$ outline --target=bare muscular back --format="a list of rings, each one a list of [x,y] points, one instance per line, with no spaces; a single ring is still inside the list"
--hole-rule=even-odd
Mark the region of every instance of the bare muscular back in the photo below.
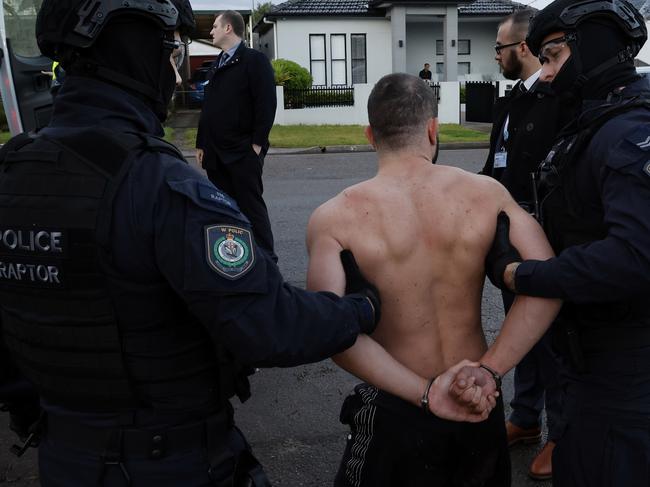
[[[450,167],[421,164],[395,174],[380,172],[376,177],[347,189],[317,210],[328,215],[331,223],[330,234],[342,247],[352,251],[364,275],[379,288],[382,298],[382,319],[373,336],[389,353],[410,369],[425,377],[437,375],[464,358],[478,359],[486,349],[481,323],[480,305],[484,278],[484,259],[493,238],[501,194],[493,181]]]

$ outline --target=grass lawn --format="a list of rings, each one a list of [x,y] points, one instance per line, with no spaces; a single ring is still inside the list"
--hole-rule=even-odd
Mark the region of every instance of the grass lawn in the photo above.
[[[301,125],[285,126],[275,125],[271,131],[270,140],[272,147],[296,148],[307,147],[341,145],[360,145],[368,143],[364,134],[364,126],[358,125],[321,125],[315,126]],[[440,139],[441,143],[460,142],[489,142],[489,134],[467,128],[454,124],[441,124],[440,129]],[[196,135],[196,129],[187,129],[184,137],[184,141],[187,147],[194,147]]]
[[[3,144],[7,142],[11,137],[11,136],[10,132],[1,131],[0,134],[0,144]]]
[[[488,133],[466,128],[456,124],[440,124],[440,139],[441,143],[480,142],[489,142],[490,133]]]

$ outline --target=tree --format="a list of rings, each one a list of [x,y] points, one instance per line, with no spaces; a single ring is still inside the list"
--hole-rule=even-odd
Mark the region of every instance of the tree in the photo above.
[[[270,11],[273,6],[272,2],[270,1],[264,3],[258,4],[254,9],[252,15],[252,22],[254,26]]]

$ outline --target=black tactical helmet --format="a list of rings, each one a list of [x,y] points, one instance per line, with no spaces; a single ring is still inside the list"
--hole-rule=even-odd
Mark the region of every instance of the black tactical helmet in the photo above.
[[[91,47],[107,23],[112,19],[121,15],[135,15],[142,16],[159,24],[162,30],[167,31],[179,30],[182,34],[187,35],[195,29],[195,22],[189,0],[44,0],[37,17],[36,26],[36,35],[38,44],[42,54],[57,61],[59,48],[63,45],[75,48],[86,48]]]
[[[537,14],[531,21],[526,42],[530,50],[534,55],[538,55],[544,38],[554,32],[569,32],[576,31],[581,23],[588,19],[601,19],[615,24],[624,36],[629,39],[630,53],[634,58],[647,39],[647,31],[643,17],[632,4],[624,0],[585,0],[581,1],[569,0],[556,0]]]

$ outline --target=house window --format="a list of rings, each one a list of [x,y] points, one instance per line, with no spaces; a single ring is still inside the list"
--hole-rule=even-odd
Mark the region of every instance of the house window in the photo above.
[[[362,84],[367,83],[367,66],[366,43],[366,34],[351,34],[351,57],[352,79],[352,84]]]
[[[333,34],[330,36],[331,50],[331,85],[347,85],[347,73],[346,38],[345,34]]]
[[[470,62],[458,62],[458,75],[465,75],[470,74],[471,64]],[[438,62],[436,65],[436,75],[444,75],[444,63]]]
[[[327,85],[326,53],[325,34],[309,34],[310,50],[310,71],[313,78],[313,85]]]
[[[471,54],[471,40],[467,39],[459,39],[458,42],[458,55],[467,55]],[[436,55],[444,55],[444,45],[443,40],[436,40]]]

